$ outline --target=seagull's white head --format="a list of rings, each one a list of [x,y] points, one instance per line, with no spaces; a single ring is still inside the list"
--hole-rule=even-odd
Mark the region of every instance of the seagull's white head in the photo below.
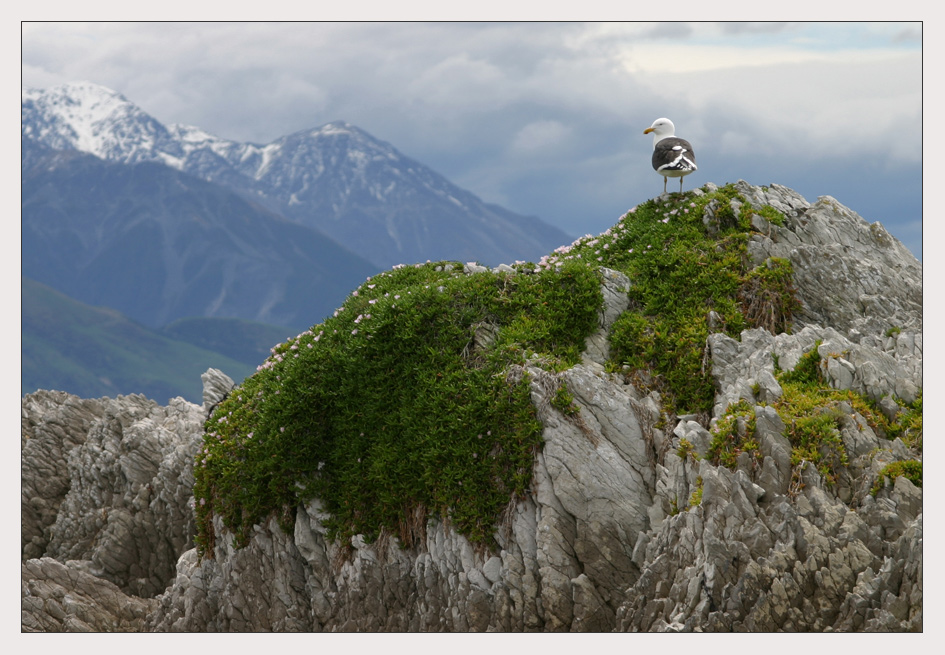
[[[654,137],[654,148],[656,143],[665,138],[674,136],[675,132],[675,127],[671,119],[665,118],[659,118],[653,122],[653,124],[642,133],[646,134],[653,133]]]

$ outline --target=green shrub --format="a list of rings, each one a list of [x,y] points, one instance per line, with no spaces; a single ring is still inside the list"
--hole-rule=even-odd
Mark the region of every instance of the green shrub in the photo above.
[[[701,504],[703,497],[703,479],[699,476],[696,481],[696,489],[691,493],[688,506],[690,509]]]
[[[611,370],[630,369],[655,374],[655,382],[662,393],[669,395],[680,412],[709,412],[715,399],[710,372],[704,368],[709,312],[715,312],[725,333],[736,338],[744,328],[761,326],[788,330],[793,309],[790,265],[782,262],[754,273],[746,249],[750,233],[751,206],[740,197],[732,184],[707,194],[685,193],[649,200],[632,209],[613,227],[596,237],[588,235],[542,260],[541,265],[552,266],[563,261],[583,261],[620,270],[631,278],[630,308],[620,316],[611,329]],[[760,299],[756,304],[758,317],[746,317],[744,305],[757,295]],[[706,209],[711,206],[715,217],[712,237],[703,221]],[[777,320],[773,324],[762,310],[772,303]],[[731,201],[742,202],[736,213]],[[772,207],[766,214],[778,214]]]
[[[687,439],[681,437],[679,445],[676,451],[677,456],[684,461],[688,458],[690,458],[694,461],[698,461],[699,456],[695,449],[694,445]]]
[[[405,547],[422,539],[427,516],[443,517],[474,542],[489,545],[500,515],[511,499],[522,496],[529,486],[535,453],[541,444],[541,428],[531,404],[528,377],[509,375],[510,365],[522,364],[531,352],[567,366],[577,362],[586,337],[596,328],[602,297],[597,272],[582,264],[570,264],[535,274],[463,274],[458,264],[444,263],[397,268],[366,281],[331,318],[273,349],[271,357],[217,406],[207,423],[204,447],[196,458],[197,546],[204,557],[211,553],[215,538],[212,520],[216,514],[243,546],[254,524],[275,515],[285,530],[291,529],[298,505],[318,496],[329,516],[326,524],[330,537],[344,541],[358,533],[373,541],[383,531],[398,536]]]
[[[748,272],[743,281],[738,293],[744,316],[751,325],[764,328],[773,334],[791,331],[794,313],[801,308],[793,283],[793,268],[789,260],[778,258],[771,258],[764,264]]]
[[[729,406],[723,416],[716,422],[711,431],[712,437],[707,454],[707,459],[712,463],[732,469],[736,468],[738,455],[744,451],[756,456],[760,455],[758,444],[754,439],[756,420],[753,406],[745,400],[741,400],[737,403]]]
[[[569,392],[564,384],[560,384],[551,400],[551,404],[563,414],[568,417],[573,417],[579,414],[580,410],[576,404],[573,395]]]
[[[878,477],[871,490],[871,493],[874,497],[884,487],[887,479],[893,483],[897,477],[904,476],[917,487],[922,487],[922,462],[917,460],[905,460],[891,463],[883,468],[880,472]]]
[[[807,386],[825,386],[823,375],[820,369],[820,364],[821,358],[818,349],[822,342],[818,340],[811,349],[800,357],[794,368],[790,371],[783,371],[778,375],[778,379],[781,384],[790,383]]]

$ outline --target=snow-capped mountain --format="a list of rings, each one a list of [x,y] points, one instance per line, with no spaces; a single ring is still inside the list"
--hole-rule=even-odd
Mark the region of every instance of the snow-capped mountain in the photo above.
[[[228,187],[301,224],[318,229],[379,266],[438,259],[475,260],[491,264],[536,258],[571,239],[566,234],[534,217],[525,217],[485,202],[352,124],[336,122],[288,135],[266,145],[229,141],[192,126],[161,124],[118,93],[94,84],[76,83],[48,89],[23,91],[23,136],[55,149],[76,149],[110,161],[125,163],[153,161]]]
[[[45,90],[24,88],[22,92],[22,135],[55,150],[75,150],[95,155],[102,159],[123,163],[135,163],[143,161],[158,161],[181,170],[185,154],[178,139],[169,133],[167,128],[119,94],[99,85],[83,82],[62,85]]]

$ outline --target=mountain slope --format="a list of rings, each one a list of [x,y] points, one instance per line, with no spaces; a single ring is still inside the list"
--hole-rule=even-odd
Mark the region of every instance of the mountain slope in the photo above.
[[[286,339],[288,331],[279,327],[237,319],[193,317],[179,320],[162,328],[160,334],[177,341],[189,343],[200,348],[222,354],[254,368],[271,354],[271,348]]]
[[[23,394],[42,389],[57,389],[88,398],[140,393],[162,403],[177,395],[199,404],[202,397],[200,375],[210,367],[219,368],[234,379],[241,379],[254,371],[256,367],[227,356],[158,334],[128,319],[115,310],[85,305],[25,276],[22,280],[22,358],[21,385]]]
[[[48,150],[30,139],[23,139],[22,216],[23,273],[85,303],[112,307],[147,326],[158,327],[184,317],[233,317],[302,329],[318,321],[340,304],[349,290],[377,269],[318,232],[292,222],[221,187],[157,163],[118,164],[73,151]]]
[[[72,148],[120,163],[159,162],[230,188],[302,224],[319,229],[380,267],[436,259],[477,260],[491,264],[536,258],[571,239],[561,231],[533,217],[522,216],[483,201],[423,165],[407,157],[388,144],[347,123],[337,122],[292,134],[263,146],[226,140],[191,126],[161,124],[116,92],[90,83],[75,83],[44,90],[24,89],[22,97],[22,134],[55,149]]]
[[[549,250],[568,241],[568,236],[532,217],[525,217],[482,201],[421,164],[405,156],[386,143],[349,124],[336,121],[313,130],[296,133],[274,142],[265,160],[250,168],[245,162],[239,170],[257,180],[262,195],[277,201],[284,215],[317,228],[344,244],[358,243],[359,252],[385,266],[416,261],[446,259],[464,261],[480,260],[493,265],[523,259],[536,259]]]

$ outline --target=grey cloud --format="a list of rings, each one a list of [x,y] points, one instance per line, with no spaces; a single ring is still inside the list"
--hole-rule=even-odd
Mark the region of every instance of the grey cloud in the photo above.
[[[663,22],[656,25],[640,34],[640,38],[645,39],[683,39],[693,35],[693,29],[688,23],[682,22]]]
[[[917,23],[915,27],[906,28],[894,34],[891,40],[893,44],[906,43],[916,43],[921,44],[922,40],[922,25]]]
[[[796,23],[786,22],[764,22],[739,21],[735,22],[722,22],[718,23],[724,33],[733,35],[742,34],[767,34],[776,33],[788,30],[793,30],[797,25]]]

